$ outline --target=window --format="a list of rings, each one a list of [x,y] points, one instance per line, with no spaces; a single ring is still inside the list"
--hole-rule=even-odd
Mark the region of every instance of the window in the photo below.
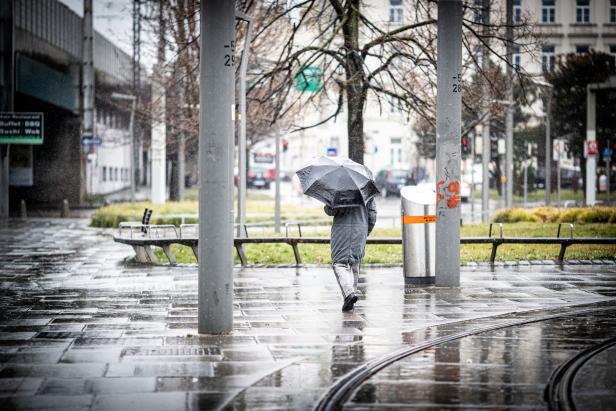
[[[389,109],[390,113],[399,113],[402,111],[401,104],[400,100],[391,96],[388,96]]]
[[[541,59],[542,63],[542,68],[544,72],[549,72],[553,70],[555,62],[555,50],[553,45],[547,45],[542,47]]]
[[[511,61],[515,70],[519,70],[521,66],[521,58],[520,47],[518,46],[514,46],[512,52],[512,59]]]
[[[118,181],[118,170],[117,166],[114,170],[114,180],[117,181]]]
[[[390,162],[392,165],[397,164],[401,164],[402,162],[402,139],[400,138],[391,138],[390,141]]]
[[[107,168],[108,167],[104,166],[102,168],[102,181],[105,182],[107,181]]]
[[[395,23],[399,23],[402,22],[403,18],[403,4],[402,0],[390,0],[389,3],[390,3],[389,14],[389,22]]]
[[[616,64],[616,45],[610,45],[609,48],[609,54],[611,54],[612,55],[614,59],[614,63]]]
[[[588,53],[590,48],[589,45],[576,45],[576,52],[577,54],[581,54]]]
[[[609,22],[612,23],[616,23],[616,0],[610,0],[609,17]]]
[[[542,0],[542,23],[554,23],[555,21],[555,0]]]
[[[483,0],[474,0],[474,22],[479,23],[481,23],[483,19]]]
[[[576,0],[576,23],[590,23],[590,0]]]
[[[521,22],[522,18],[521,0],[513,0],[513,23],[517,23]]]

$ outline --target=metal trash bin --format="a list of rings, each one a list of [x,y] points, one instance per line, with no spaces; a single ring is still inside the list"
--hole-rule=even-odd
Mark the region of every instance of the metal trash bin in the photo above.
[[[406,284],[435,284],[435,232],[436,190],[434,184],[422,184],[417,186],[406,186],[401,189],[402,233],[403,255],[403,269]]]

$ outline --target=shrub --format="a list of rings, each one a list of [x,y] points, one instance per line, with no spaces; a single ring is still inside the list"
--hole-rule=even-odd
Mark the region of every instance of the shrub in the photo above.
[[[583,208],[561,209],[550,207],[542,207],[534,209],[522,209],[518,208],[504,209],[497,212],[493,217],[493,222],[504,223],[527,222],[558,223],[562,222],[567,223],[616,223],[616,207],[595,207]]]
[[[527,210],[520,208],[513,208],[511,209],[504,209],[497,212],[493,219],[494,222],[503,223],[530,222],[535,222],[539,221],[537,217],[533,215]]]

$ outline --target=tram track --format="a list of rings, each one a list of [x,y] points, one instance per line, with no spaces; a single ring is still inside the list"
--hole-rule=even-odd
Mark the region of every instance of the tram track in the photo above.
[[[613,337],[580,352],[570,359],[566,361],[553,371],[545,390],[544,398],[548,404],[550,410],[555,411],[572,411],[577,409],[573,397],[573,383],[576,376],[582,367],[592,359],[604,351],[616,345],[616,337]]]
[[[405,358],[431,348],[453,341],[489,332],[562,318],[575,316],[589,313],[616,310],[616,306],[609,307],[597,307],[580,309],[549,315],[539,315],[525,319],[501,322],[450,334],[406,347],[367,362],[344,375],[328,388],[315,407],[314,411],[331,411],[340,410],[362,384],[372,376],[381,370]],[[554,381],[552,395],[549,401],[561,401],[561,398],[571,398],[571,393],[566,391],[571,384],[577,370],[586,362],[595,355],[616,344],[616,337],[582,352],[587,354],[580,357],[576,356],[577,362],[572,363],[567,367],[563,364],[563,371],[557,375],[558,379]],[[550,409],[571,410],[576,408],[554,408],[550,405]],[[563,406],[568,405],[562,402]]]

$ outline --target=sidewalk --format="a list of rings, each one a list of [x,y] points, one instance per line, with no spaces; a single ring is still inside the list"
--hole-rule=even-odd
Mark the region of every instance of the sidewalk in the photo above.
[[[197,335],[197,270],[195,266],[124,266],[121,261],[132,253],[131,248],[111,242],[110,232],[87,227],[87,219],[42,219],[24,222],[12,221],[0,231],[0,408],[147,410],[219,409],[311,409],[334,381],[361,364],[406,346],[463,328],[523,316],[530,310],[571,310],[575,305],[612,304],[616,295],[616,265],[535,266],[498,268],[464,267],[460,289],[404,287],[401,268],[366,268],[359,283],[362,295],[353,312],[342,314],[340,291],[329,267],[235,269],[234,332],[225,336]],[[354,396],[349,409],[378,409],[381,402],[390,398],[398,408],[413,399],[400,393],[413,392],[423,401],[418,407],[444,403],[433,395],[421,397],[426,386],[439,387],[435,363],[481,358],[491,361],[513,354],[512,366],[526,383],[523,389],[532,391],[521,406],[545,408],[539,395],[546,374],[588,342],[616,334],[611,315],[587,317],[603,325],[583,328],[576,344],[572,339],[567,348],[545,357],[544,339],[553,339],[559,323],[539,329],[519,329],[520,334],[503,345],[478,346],[470,339],[467,348],[480,350],[470,355],[458,347],[457,357],[436,357],[434,352],[409,358],[411,368],[390,367]],[[508,403],[505,395],[488,394],[477,384],[472,397],[458,396],[458,405]],[[496,367],[474,368],[472,378],[491,380]],[[517,338],[530,344],[525,350],[535,355],[517,356]],[[541,372],[530,371],[543,357],[551,359]],[[505,387],[518,387],[515,378],[508,382],[500,378]],[[422,383],[423,391],[409,388],[410,383]],[[418,382],[408,370],[416,369]],[[462,371],[458,378],[471,378]]]

